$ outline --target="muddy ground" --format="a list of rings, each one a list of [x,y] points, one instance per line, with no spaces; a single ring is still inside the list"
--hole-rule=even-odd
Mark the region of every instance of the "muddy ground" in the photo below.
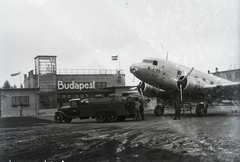
[[[210,109],[207,117],[196,117],[196,115],[188,112],[179,120],[173,120],[174,112],[170,109],[166,111],[164,117],[158,117],[154,116],[152,111],[145,111],[146,121],[134,121],[128,118],[125,122],[105,123],[97,123],[95,119],[81,120],[75,119],[69,124],[64,123],[58,124],[53,122],[53,117],[26,117],[0,118],[0,161],[22,162],[31,161],[43,162],[58,161],[70,162],[73,161],[133,161],[143,162],[148,161],[168,161],[172,162],[187,161],[240,161],[240,113],[231,113],[232,107],[215,107]]]

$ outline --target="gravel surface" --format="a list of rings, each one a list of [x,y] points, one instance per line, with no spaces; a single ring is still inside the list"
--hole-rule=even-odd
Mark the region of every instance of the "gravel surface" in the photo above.
[[[53,122],[53,117],[26,117],[0,118],[0,161],[40,162],[49,161],[69,162],[76,161],[136,161],[140,162],[145,161],[185,161],[225,161],[240,161],[240,113],[231,113],[231,107],[215,107],[209,110],[209,114],[205,117],[196,117],[196,115],[188,112],[182,116],[181,120],[173,120],[174,114],[172,109],[166,110],[164,117],[158,117],[154,116],[152,111],[145,111],[146,121],[134,121],[128,118],[125,122],[105,123],[97,123],[95,119],[91,119],[83,120],[75,119],[70,123],[64,123],[58,124]]]

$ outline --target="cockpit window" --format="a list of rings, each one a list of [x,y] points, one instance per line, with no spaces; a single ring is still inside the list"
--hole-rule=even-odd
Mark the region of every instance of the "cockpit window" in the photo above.
[[[158,63],[158,62],[154,60],[153,63],[153,65],[157,65]]]
[[[153,62],[153,60],[147,60],[145,59],[141,62],[145,63],[149,63],[152,64]]]
[[[147,60],[145,59],[141,62],[150,64],[154,65],[158,65],[158,62],[155,60]]]

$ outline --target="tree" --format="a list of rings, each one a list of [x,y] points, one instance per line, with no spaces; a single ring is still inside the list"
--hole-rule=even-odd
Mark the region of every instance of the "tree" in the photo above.
[[[15,90],[17,87],[15,83],[13,87]]]
[[[20,88],[23,88],[23,84],[22,85],[21,83]]]
[[[7,80],[4,82],[3,89],[10,89],[10,84],[8,80]]]

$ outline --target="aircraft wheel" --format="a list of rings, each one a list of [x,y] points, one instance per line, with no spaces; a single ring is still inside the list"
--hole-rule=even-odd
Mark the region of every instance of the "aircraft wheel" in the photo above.
[[[111,115],[113,116],[108,116],[107,118],[109,122],[114,122],[118,121],[118,116],[117,116]]]
[[[208,106],[204,107],[204,104],[198,104],[196,108],[196,112],[197,116],[202,117],[206,115],[207,113],[207,107]]]
[[[155,116],[162,116],[164,113],[164,107],[162,105],[158,105],[154,108],[154,112]]]
[[[105,116],[97,116],[96,118],[97,122],[102,123],[106,121],[107,121],[107,117]]]
[[[72,118],[68,118],[66,117],[63,119],[65,123],[70,123],[72,120]]]
[[[54,121],[57,123],[62,123],[64,118],[64,116],[60,113],[56,113],[54,117]]]

